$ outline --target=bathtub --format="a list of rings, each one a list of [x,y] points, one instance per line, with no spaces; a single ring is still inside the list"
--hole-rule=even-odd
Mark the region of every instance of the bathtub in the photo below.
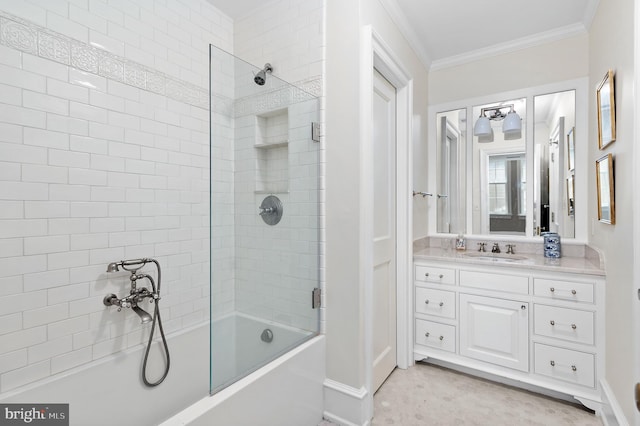
[[[215,424],[234,426],[254,425],[274,426],[314,426],[321,422],[323,410],[323,382],[325,378],[325,338],[263,321],[237,314],[214,322],[212,328],[214,346],[212,356],[214,385],[219,391],[213,395],[203,398],[162,423],[161,426],[193,425],[210,425]],[[265,328],[272,330],[274,338],[272,343],[263,342],[259,337]],[[263,355],[276,356],[283,352],[287,352],[264,366],[260,366]],[[249,374],[234,383],[227,385],[234,375],[253,370]],[[220,339],[231,344],[225,347],[214,343]],[[308,340],[292,349],[302,337]],[[216,364],[219,368],[221,374],[216,374]],[[256,354],[262,354],[257,359]]]

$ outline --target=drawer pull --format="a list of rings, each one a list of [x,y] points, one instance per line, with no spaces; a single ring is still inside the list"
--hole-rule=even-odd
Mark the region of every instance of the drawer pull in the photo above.
[[[439,338],[439,339],[441,342],[444,338],[445,337],[441,335]]]
[[[428,338],[430,335],[429,331],[428,333],[427,331],[425,334],[425,338],[426,336]]]
[[[429,272],[427,272],[426,274],[425,272],[425,277],[429,277]]]
[[[576,295],[577,293],[578,292],[574,289],[570,290],[570,292],[572,295]],[[550,289],[549,289],[551,293],[555,293],[556,289],[554,287],[550,287]]]
[[[571,365],[571,370],[575,372],[576,370],[577,372],[577,369],[576,365]],[[550,363],[551,366],[555,366],[555,361],[553,360],[551,360]]]
[[[440,279],[444,278],[444,274],[439,274],[438,277]],[[430,273],[428,272],[424,274],[427,279],[430,275]]]
[[[577,325],[575,324],[571,324],[571,328],[574,330],[578,329],[577,328]],[[555,326],[555,322],[554,320],[550,320],[550,324],[551,326]]]
[[[426,332],[425,335],[426,338],[429,338],[430,336],[430,332]],[[444,338],[444,336],[440,335],[439,338],[439,339],[441,342]]]
[[[442,274],[440,274],[439,277],[441,279],[445,276]]]
[[[426,303],[427,305],[430,303],[429,299],[426,299],[425,301],[425,305]],[[442,302],[441,302],[437,305],[440,307],[441,307],[445,304]]]
[[[526,310],[526,305],[521,305],[521,310]]]

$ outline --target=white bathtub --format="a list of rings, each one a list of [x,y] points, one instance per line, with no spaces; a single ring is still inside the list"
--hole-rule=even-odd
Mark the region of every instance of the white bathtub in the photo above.
[[[325,378],[325,336],[317,336],[290,350],[278,358],[211,396],[202,399],[164,422],[160,426],[194,425],[263,426],[315,426],[322,420],[323,406],[323,382]],[[256,354],[270,351],[274,354],[286,350],[300,338],[301,332],[237,315],[213,323],[214,342],[225,333],[235,333],[229,337],[233,343],[230,347],[214,348],[213,353],[214,376],[216,362],[235,374],[260,363],[260,357],[256,358]],[[270,344],[261,341],[259,336],[266,326],[274,332],[274,341]],[[222,383],[230,377],[218,378],[217,383]],[[278,345],[271,345],[278,340]]]

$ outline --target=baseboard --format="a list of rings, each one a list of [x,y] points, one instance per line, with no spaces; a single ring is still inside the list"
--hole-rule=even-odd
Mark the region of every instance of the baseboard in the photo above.
[[[613,392],[607,382],[604,379],[600,382],[602,390],[602,398],[603,400],[601,416],[604,426],[630,426]]]
[[[330,379],[325,379],[324,384],[324,408],[323,417],[328,420],[343,426],[368,426],[370,422],[368,395],[367,390],[363,387],[358,389]]]

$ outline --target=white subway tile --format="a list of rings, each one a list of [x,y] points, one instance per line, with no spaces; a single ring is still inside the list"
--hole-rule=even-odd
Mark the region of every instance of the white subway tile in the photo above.
[[[22,127],[13,124],[5,123],[0,123],[0,141],[12,143],[19,144],[23,143]]]
[[[108,116],[108,123],[114,126],[132,129],[136,129],[136,130],[140,128],[140,121],[139,117],[133,116],[129,114],[124,114],[112,111],[109,111]]]
[[[150,147],[154,146],[154,135],[150,133],[142,132],[138,131],[134,129],[127,128],[125,131],[125,142],[142,146],[146,146]]]
[[[4,85],[6,84],[0,84],[0,99],[3,103],[8,104],[18,105],[18,106],[22,105],[22,91],[19,87]]]
[[[48,235],[60,235],[69,234],[84,233],[89,232],[90,223],[88,218],[63,218],[59,219],[48,219]]]
[[[8,277],[0,278],[0,296],[4,296],[16,294],[21,293],[23,289],[23,278],[21,274],[17,276],[12,276]]]
[[[108,80],[108,93],[113,96],[120,98],[128,99],[134,101],[139,101],[140,97],[140,89],[132,86],[128,85],[112,80]],[[135,58],[131,60],[136,60]]]
[[[139,146],[134,144],[128,143],[109,142],[109,155],[119,157],[139,159],[141,155],[141,150]]]
[[[125,192],[117,188],[103,187],[92,187],[91,192],[91,200],[94,201],[120,202],[125,201],[126,196]]]
[[[89,153],[106,154],[108,149],[108,143],[104,140],[94,138],[78,136],[74,135],[70,135],[70,144],[69,146],[72,151],[77,151]]]
[[[140,203],[131,202],[127,203],[109,203],[109,216],[118,218],[120,220],[125,220],[121,217],[141,216],[141,207]]]
[[[125,170],[130,173],[153,175],[155,174],[155,163],[150,161],[139,160],[129,159],[125,159]]]
[[[73,349],[76,350],[87,347],[91,348],[93,344],[107,340],[109,337],[109,332],[108,328],[103,328],[101,329],[84,331],[73,335]]]
[[[27,357],[27,349],[21,349],[16,351],[10,352],[0,356],[0,374],[26,366],[28,362]]]
[[[0,162],[0,181],[19,181],[21,178],[21,163],[16,163]]]
[[[60,270],[32,273],[26,273],[24,276],[24,292],[32,292],[49,288],[67,285],[69,284],[69,270],[64,269]],[[46,292],[45,297],[46,299]]]
[[[9,123],[14,125],[18,125],[43,128],[46,128],[46,114],[43,112],[6,104],[0,104],[0,122]]]
[[[26,127],[24,130],[24,144],[29,145],[33,145],[51,148],[61,149],[65,150],[69,148],[69,135],[65,133],[57,132],[46,130]]]
[[[45,92],[46,88],[46,79],[44,76],[20,69],[4,65],[0,65],[0,75],[2,75],[2,82],[7,85],[18,87],[39,92]],[[26,57],[30,55],[25,55]]]
[[[22,68],[22,52],[5,46],[0,46],[0,64],[7,65],[14,68]]]
[[[108,212],[108,204],[103,202],[70,202],[70,209],[71,217],[106,217]]]
[[[24,87],[24,88],[45,93],[45,88],[41,86],[41,78],[49,77],[49,79],[56,79],[62,81],[67,81],[68,77],[68,66],[46,59],[33,55],[24,53],[23,57],[22,69],[28,71],[27,76],[33,76],[32,72],[44,77],[37,77],[37,85],[30,87]]]
[[[89,89],[79,86],[56,80],[48,78],[47,81],[47,93],[50,95],[68,99],[72,101],[84,102],[85,104],[89,102]]]
[[[140,244],[141,240],[140,233],[136,232],[115,232],[109,234],[109,247],[123,247]]]
[[[0,335],[21,330],[22,328],[22,313],[18,312],[17,313],[6,315],[0,316]],[[0,366],[3,365],[0,360]],[[3,369],[0,367],[0,373]]]
[[[12,257],[21,256],[23,253],[23,238],[17,238],[15,239],[0,239],[0,257]]]
[[[49,198],[48,189],[48,185],[43,183],[7,182],[2,183],[0,186],[0,199],[9,200],[46,200]]]
[[[49,199],[52,201],[90,201],[90,187],[82,185],[73,185],[53,184],[49,184]]]
[[[82,315],[85,315],[96,312],[105,312],[108,308],[103,304],[104,295],[98,295],[96,296],[69,302],[70,312],[70,317],[74,317]],[[103,272],[106,268],[106,262],[104,265],[100,265]]]
[[[108,22],[107,35],[112,38],[119,40],[126,44],[128,44],[136,46],[140,46],[140,36],[135,32],[130,30],[123,27],[123,23],[121,24],[110,22]]]
[[[99,107],[107,109],[121,112],[125,112],[125,100],[123,98],[105,93],[107,91],[105,86],[105,92],[94,90],[90,90],[90,104]]]
[[[78,284],[75,284],[47,289],[47,300],[49,305],[53,305],[89,297],[89,287],[88,283],[82,283]],[[60,336],[67,334],[62,332],[72,323],[74,324],[79,320],[72,318],[70,319],[58,324],[49,324],[48,328],[49,338],[54,338]],[[85,323],[88,322],[86,316],[84,319]],[[88,252],[82,252],[87,254],[87,260],[88,258]],[[76,331],[82,331],[83,329]]]
[[[86,168],[89,164],[90,158],[89,154],[85,153],[72,152],[68,151],[51,149],[49,151],[49,164],[51,165],[72,167],[81,168]]]
[[[47,12],[47,27],[52,30],[58,32],[76,40],[88,43],[88,30],[86,26],[72,21],[53,12]]]
[[[23,201],[10,201],[0,200],[0,219],[16,219],[24,217],[24,206]]]
[[[167,189],[167,178],[163,176],[143,175],[140,178],[140,187],[142,188],[165,189]]]
[[[124,129],[120,127],[99,123],[91,122],[89,124],[89,135],[94,138],[104,139],[111,140],[120,141],[124,141]]]
[[[34,237],[26,237],[24,240],[24,255],[31,255],[49,253],[64,252],[69,250],[69,237],[65,235],[58,236]]]
[[[124,254],[122,248],[99,248],[90,250],[90,264],[95,265],[95,264],[106,265],[111,262],[115,260],[122,259]],[[108,247],[108,242],[107,244],[105,247]]]
[[[81,86],[88,89],[92,89],[91,92],[95,91],[105,93],[107,90],[107,79],[103,77],[87,72],[74,68],[69,68],[69,83],[76,85]]]
[[[6,353],[31,346],[46,341],[46,327],[42,326],[43,327],[38,327],[7,334],[0,336],[0,353]]]
[[[88,121],[81,119],[50,113],[46,114],[47,122],[46,129],[54,131],[68,133],[72,135],[78,135],[87,136],[89,133]]]
[[[52,253],[47,255],[48,270],[52,270],[77,267],[87,265],[89,261],[89,253],[86,251],[71,251],[73,252]],[[51,290],[49,290],[49,302],[51,305],[52,301]]]
[[[114,203],[109,203],[109,217],[103,218],[90,218],[90,231],[93,233],[116,232],[123,231],[125,228],[125,223],[123,218],[117,217],[112,217],[111,208]]]
[[[51,359],[51,374],[56,374],[70,369],[90,362],[92,359],[92,347],[87,347],[81,349],[63,354],[55,357]]]
[[[30,310],[23,312],[23,321],[25,329],[48,324],[54,322],[63,320],[68,318],[68,303],[60,303],[62,304],[52,305],[41,308]],[[55,337],[48,336],[49,341]],[[31,356],[31,348],[29,348],[30,354]],[[30,359],[30,363],[34,361]]]
[[[69,4],[69,19],[81,25],[100,32],[106,34],[107,30],[107,20],[85,9],[72,4]],[[95,46],[99,48],[101,46]]]
[[[94,265],[90,265],[70,269],[70,281],[74,284],[87,282],[87,277],[97,277],[105,274],[106,264],[103,265],[98,264]],[[72,308],[70,317],[81,315],[74,313]],[[114,259],[116,260],[123,259],[123,256],[119,256]],[[108,263],[113,261],[111,259]]]
[[[93,345],[93,360],[95,360],[114,353],[126,349],[126,340],[124,336],[122,336],[112,339],[102,342]]]
[[[89,13],[100,16],[106,19],[110,22],[113,22],[123,26],[124,23],[124,14],[119,10],[106,4],[102,1],[98,0],[89,0]]]
[[[63,115],[68,115],[69,109],[69,101],[65,99],[25,90],[23,94],[23,103],[24,107],[53,113]]]
[[[4,392],[39,380],[48,377],[50,374],[50,360],[46,360],[35,364],[31,364],[25,367],[13,370],[0,375],[0,389]]]
[[[108,172],[108,186],[114,187],[131,188],[135,188],[139,187],[139,175],[128,173]]]
[[[93,233],[91,234],[83,234],[71,235],[71,250],[86,250],[98,248],[108,248],[108,234],[104,233],[100,234]]]
[[[22,182],[63,183],[67,183],[68,179],[68,172],[67,168],[50,166],[25,164],[22,167]]]
[[[28,350],[28,357],[29,363],[35,363],[43,360],[47,360],[58,355],[68,352],[72,350],[72,336],[66,336],[61,338],[53,340],[50,340],[45,343],[29,347]]]
[[[85,169],[73,168],[68,168],[69,180],[69,184],[76,184],[80,185],[80,184],[96,186],[107,186],[107,172],[98,170]]]
[[[108,155],[91,154],[91,160],[90,164],[92,169],[117,172],[121,172],[125,171],[125,159],[116,157],[106,156]]]
[[[16,163],[45,164],[47,163],[47,150],[44,148],[28,146],[10,143],[0,143],[0,157],[5,161]]]

